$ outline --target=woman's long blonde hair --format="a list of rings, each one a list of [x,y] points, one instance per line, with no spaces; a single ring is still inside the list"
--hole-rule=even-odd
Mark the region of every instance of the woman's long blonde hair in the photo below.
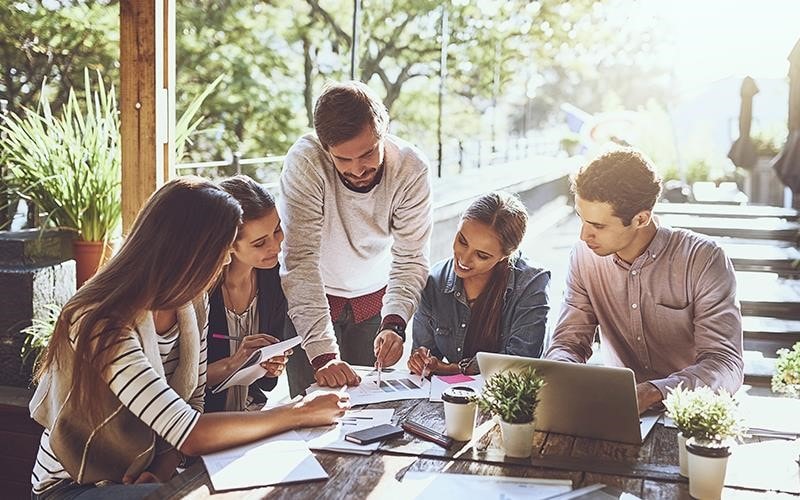
[[[114,349],[109,349],[130,329],[145,310],[166,310],[179,307],[194,300],[208,289],[224,263],[241,221],[241,208],[234,198],[212,182],[194,176],[177,178],[167,183],[152,195],[137,216],[130,234],[117,254],[69,300],[62,310],[47,350],[37,371],[37,381],[49,370],[56,370],[64,363],[73,362],[73,391],[87,410],[92,411],[92,395],[104,382],[101,375],[111,362]],[[70,338],[70,325],[82,318],[73,344]]]

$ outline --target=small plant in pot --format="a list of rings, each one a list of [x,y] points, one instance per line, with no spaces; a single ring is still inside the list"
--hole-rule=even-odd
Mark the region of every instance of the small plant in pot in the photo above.
[[[539,399],[540,392],[545,383],[544,379],[531,368],[519,372],[507,371],[496,374],[487,380],[481,395],[477,400],[478,405],[481,409],[499,417],[505,452],[508,457],[525,458],[531,456],[535,412]]]
[[[691,424],[696,420],[693,412],[703,411],[703,408],[699,401],[705,401],[713,396],[713,391],[707,387],[700,387],[694,390],[684,389],[680,383],[677,387],[669,389],[669,393],[664,401],[667,416],[672,419],[679,432],[677,436],[679,455],[680,474],[685,477],[688,477],[688,469],[685,443],[688,438],[693,437]]]
[[[776,369],[771,381],[771,387],[774,392],[784,394],[791,397],[800,398],[800,341],[794,345],[792,349],[781,349],[777,351],[778,358],[776,364]]]
[[[728,458],[733,440],[742,438],[745,434],[745,429],[737,401],[726,391],[714,392],[706,388],[700,388],[692,391],[690,403],[686,409],[684,427],[687,438],[686,442],[687,460],[690,494],[696,498],[720,498],[723,487]]]

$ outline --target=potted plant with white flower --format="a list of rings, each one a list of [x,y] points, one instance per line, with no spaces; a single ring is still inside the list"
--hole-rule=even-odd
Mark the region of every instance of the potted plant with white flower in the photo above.
[[[781,349],[777,351],[778,358],[776,364],[775,373],[772,378],[771,383],[772,390],[777,393],[781,393],[794,398],[800,398],[800,341],[794,345],[792,349]]]
[[[483,410],[499,417],[505,453],[508,457],[525,458],[531,456],[533,436],[535,431],[534,424],[535,411],[539,401],[540,392],[545,383],[544,378],[537,374],[534,369],[529,368],[519,372],[509,371],[496,374],[487,380],[481,395],[477,399],[478,406]]]
[[[686,445],[690,495],[696,498],[711,499],[720,498],[723,487],[727,462],[734,440],[739,439],[746,434],[738,403],[730,394],[723,390],[716,393],[708,388],[699,388],[688,392],[688,402],[683,415],[682,432],[687,436]]]

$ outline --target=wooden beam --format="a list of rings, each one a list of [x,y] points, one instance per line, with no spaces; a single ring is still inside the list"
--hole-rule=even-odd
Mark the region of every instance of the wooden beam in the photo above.
[[[127,234],[140,208],[154,191],[174,174],[173,150],[175,61],[174,56],[174,0],[122,0],[120,4],[120,59],[121,85],[120,100],[122,147],[122,202],[123,234]]]

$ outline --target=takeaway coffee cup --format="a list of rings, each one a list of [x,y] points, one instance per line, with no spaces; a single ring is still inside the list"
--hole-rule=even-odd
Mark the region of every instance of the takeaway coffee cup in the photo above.
[[[469,387],[461,386],[456,386],[446,389],[442,395],[442,399],[444,404],[446,435],[457,441],[466,441],[471,439],[473,431],[476,411],[476,404],[472,399],[476,394],[475,390]]]

